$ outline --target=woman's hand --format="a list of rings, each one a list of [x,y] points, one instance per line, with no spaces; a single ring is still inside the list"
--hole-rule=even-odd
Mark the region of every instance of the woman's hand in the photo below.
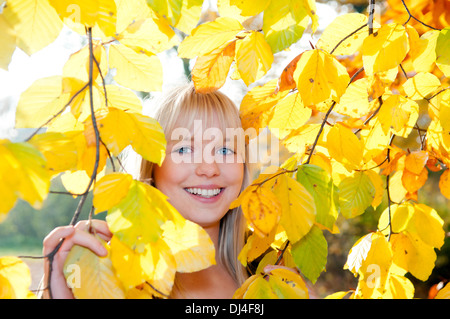
[[[101,257],[106,256],[107,252],[101,243],[94,237],[93,232],[105,241],[109,241],[112,235],[105,221],[98,220],[80,221],[74,226],[64,226],[56,228],[46,236],[43,242],[43,255],[45,256],[51,253],[57,247],[61,240],[65,239],[58,251],[54,256],[53,260],[50,286],[53,298],[58,299],[69,299],[74,298],[71,289],[67,286],[63,271],[63,266],[69,252],[74,245],[79,245],[88,248]],[[44,298],[50,298],[49,290],[47,286],[50,269],[50,264],[48,258],[45,258],[44,267],[44,278],[43,280],[45,289],[43,294]]]

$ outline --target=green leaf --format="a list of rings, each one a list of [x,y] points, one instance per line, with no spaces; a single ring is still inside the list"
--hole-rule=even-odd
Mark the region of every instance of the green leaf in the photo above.
[[[339,206],[337,195],[337,188],[328,174],[324,169],[318,166],[310,164],[306,164],[298,167],[297,175],[297,179],[308,191],[314,198],[314,200],[316,207],[316,221],[330,230],[332,230],[338,214]]]
[[[450,27],[447,27],[441,30],[437,39],[436,46],[436,64],[439,68],[445,75],[446,77],[450,77],[450,49],[449,51],[450,43]]]
[[[313,283],[315,283],[317,279],[325,268],[327,262],[328,246],[322,231],[318,226],[313,226],[309,233],[292,246],[291,252],[295,263],[304,275]]]
[[[266,40],[270,46],[274,54],[287,48],[292,44],[298,41],[302,36],[304,31],[308,25],[310,20],[308,13],[308,11],[302,3],[304,1],[284,0],[279,0],[275,1],[272,1],[264,12],[263,25],[263,30]]]
[[[364,213],[365,209],[370,206],[374,198],[376,191],[372,182],[368,175],[360,171],[356,171],[354,174],[341,180],[338,186],[339,190],[339,201],[342,215],[346,218],[352,218]]]

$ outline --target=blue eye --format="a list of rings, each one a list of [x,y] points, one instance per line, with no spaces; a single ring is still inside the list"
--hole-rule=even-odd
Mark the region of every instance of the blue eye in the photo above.
[[[221,155],[231,155],[235,153],[233,150],[225,147],[223,147],[219,149],[218,152]]]
[[[186,147],[185,145],[185,147],[181,147],[177,150],[176,151],[177,153],[182,154],[190,153],[191,151],[190,147]]]

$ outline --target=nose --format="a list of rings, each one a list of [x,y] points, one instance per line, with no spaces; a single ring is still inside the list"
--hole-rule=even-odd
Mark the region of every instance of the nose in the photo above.
[[[201,162],[196,164],[196,166],[195,171],[197,175],[202,176],[211,177],[216,176],[220,174],[220,170],[218,165],[215,160],[208,161],[208,160],[203,159]]]

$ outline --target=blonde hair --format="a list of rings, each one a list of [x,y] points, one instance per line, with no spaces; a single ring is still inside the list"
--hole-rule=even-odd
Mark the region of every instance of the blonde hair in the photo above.
[[[190,125],[194,124],[194,120],[202,120],[202,123],[212,123],[215,115],[221,125],[222,132],[227,128],[242,128],[238,109],[231,99],[222,93],[217,91],[212,93],[204,94],[197,93],[192,83],[174,89],[168,94],[164,96],[163,100],[159,103],[159,108],[153,117],[161,124],[167,140],[169,140],[171,133],[181,121]],[[219,243],[219,247],[216,253],[217,258],[225,267],[238,286],[242,285],[248,276],[245,267],[239,262],[238,257],[241,250],[244,245],[246,224],[240,207],[228,211],[222,219],[220,224]],[[153,183],[153,163],[142,159],[140,167],[139,179],[144,182],[151,184]],[[244,176],[241,188],[241,192],[250,184],[249,169],[245,159],[244,161]],[[242,154],[244,159],[248,158],[247,154]],[[243,151],[247,153],[246,146]]]

